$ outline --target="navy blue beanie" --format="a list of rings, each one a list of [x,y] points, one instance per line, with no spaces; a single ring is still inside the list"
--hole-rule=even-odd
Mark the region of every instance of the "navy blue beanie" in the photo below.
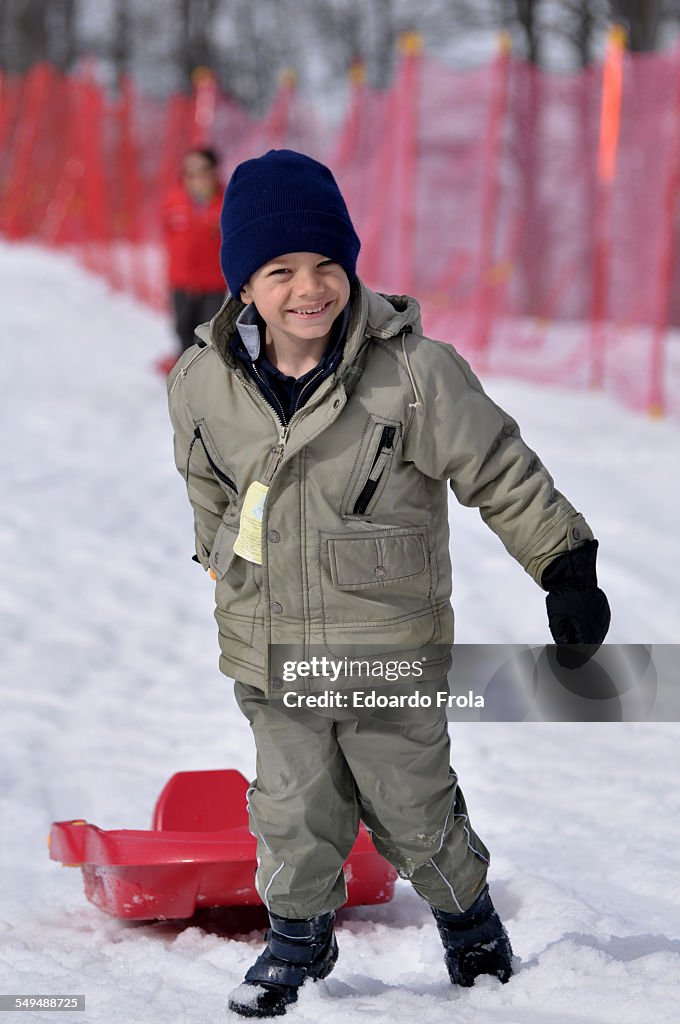
[[[221,267],[231,295],[239,299],[241,289],[255,271],[271,259],[291,252],[314,252],[338,262],[344,269],[350,281],[354,278],[360,245],[343,198],[331,171],[321,163],[305,155],[289,150],[271,150],[263,156],[245,161],[235,168],[225,192],[221,217],[222,242],[221,251]]]

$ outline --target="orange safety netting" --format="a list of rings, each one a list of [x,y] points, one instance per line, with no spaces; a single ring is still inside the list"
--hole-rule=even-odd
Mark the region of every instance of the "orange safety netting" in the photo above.
[[[570,386],[606,388],[636,408],[679,413],[680,306],[677,213],[680,178],[680,50],[646,56],[624,53],[621,36],[611,35],[603,64],[571,75],[552,76],[502,50],[492,65],[466,72],[450,70],[411,45],[403,49],[391,89],[372,90],[355,67],[344,122],[335,130],[297,94],[293,76],[286,75],[268,113],[257,121],[219,91],[210,72],[196,74],[194,94],[155,100],[141,95],[127,79],[114,99],[97,85],[89,68],[70,78],[41,63],[21,78],[0,77],[0,230],[7,239],[27,239],[76,251],[87,267],[160,310],[167,302],[160,209],[188,144],[214,145],[221,153],[224,180],[240,160],[285,145],[328,162],[338,178],[362,242],[359,271],[368,284],[386,292],[414,294],[421,302],[426,333],[454,343],[481,373],[496,372]]]

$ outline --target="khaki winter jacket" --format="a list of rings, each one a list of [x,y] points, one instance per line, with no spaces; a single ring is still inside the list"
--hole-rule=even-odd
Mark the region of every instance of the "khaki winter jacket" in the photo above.
[[[516,422],[487,396],[465,360],[449,345],[422,337],[419,307],[413,298],[375,294],[357,279],[352,287],[348,330],[342,362],[283,429],[274,411],[230,351],[229,343],[243,305],[229,297],[211,322],[196,329],[204,345],[186,351],[167,380],[177,468],[186,481],[195,519],[196,554],[203,567],[214,570],[222,671],[268,692],[271,683],[270,644],[294,644],[298,652],[344,658],[352,645],[367,645],[380,657],[408,658],[453,642],[447,480],[461,504],[478,507],[484,520],[537,583],[551,559],[593,537],[584,519],[559,492],[536,454],[522,440]],[[261,566],[233,553],[244,494],[254,480],[269,487],[263,511]],[[429,673],[443,674],[435,656]]]

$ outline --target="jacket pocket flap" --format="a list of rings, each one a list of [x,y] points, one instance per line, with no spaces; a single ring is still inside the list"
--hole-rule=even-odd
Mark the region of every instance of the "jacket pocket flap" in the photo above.
[[[428,562],[425,540],[425,530],[404,529],[388,533],[383,532],[343,538],[328,539],[330,569],[333,585],[339,589],[351,589],[388,584],[420,575],[426,571]]]
[[[222,522],[217,530],[211,551],[209,565],[218,579],[221,579],[231,566],[235,558],[234,545],[238,535],[238,528]]]

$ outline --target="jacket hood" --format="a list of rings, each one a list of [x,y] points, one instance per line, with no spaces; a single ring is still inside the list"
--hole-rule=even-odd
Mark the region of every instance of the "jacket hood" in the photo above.
[[[366,332],[372,336],[384,339],[395,336],[403,332],[421,334],[422,328],[420,306],[414,298],[406,295],[390,295],[371,291],[363,283],[359,282],[367,303]]]
[[[343,363],[353,358],[361,347],[366,336],[385,340],[404,332],[422,334],[420,306],[414,298],[404,295],[389,295],[372,291],[357,276],[352,285],[350,295],[350,315]],[[244,308],[244,304],[229,294],[221,308],[210,322],[199,325],[195,332],[201,340],[217,349],[223,360],[230,366],[234,367],[234,360],[229,347],[230,340],[235,330],[238,317]]]

